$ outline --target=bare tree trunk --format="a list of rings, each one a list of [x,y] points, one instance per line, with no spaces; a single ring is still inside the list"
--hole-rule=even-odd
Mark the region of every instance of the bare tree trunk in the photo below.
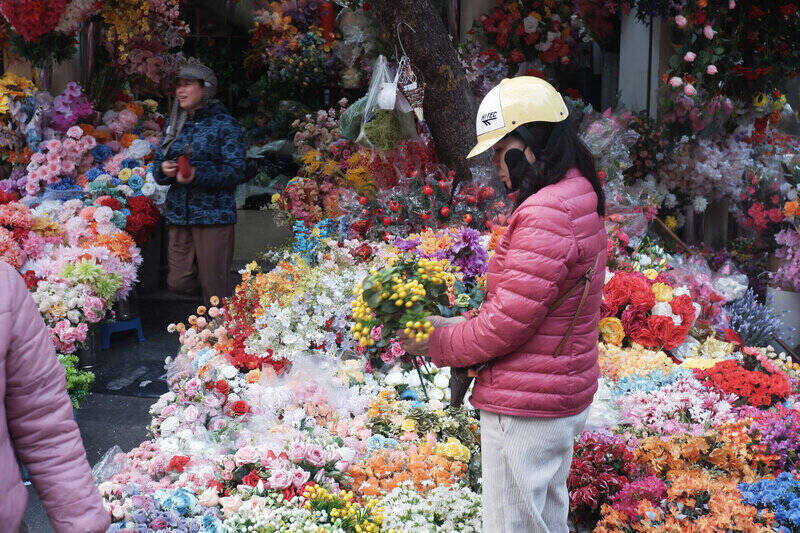
[[[384,31],[393,41],[399,33],[403,47],[417,73],[425,83],[424,113],[441,161],[456,171],[456,180],[460,181],[472,178],[466,158],[475,141],[475,103],[457,54],[441,18],[429,0],[373,0],[372,11],[380,22]]]

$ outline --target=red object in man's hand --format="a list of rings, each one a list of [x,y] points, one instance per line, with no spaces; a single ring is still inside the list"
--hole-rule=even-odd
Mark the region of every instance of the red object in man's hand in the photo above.
[[[192,168],[188,155],[184,154],[177,158],[178,170],[179,175],[183,178],[187,178],[191,176]]]

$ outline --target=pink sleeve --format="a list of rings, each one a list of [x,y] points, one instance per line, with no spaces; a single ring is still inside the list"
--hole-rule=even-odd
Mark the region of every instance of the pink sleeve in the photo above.
[[[477,317],[457,325],[434,330],[429,343],[431,359],[438,366],[463,367],[478,365],[513,352],[533,336],[546,316],[550,305],[557,299],[560,285],[566,280],[568,259],[576,252],[570,217],[563,210],[551,205],[525,205],[511,228],[512,233],[501,277],[491,298],[482,308]]]
[[[104,532],[110,524],[110,516],[103,506],[101,497],[95,487],[79,431],[73,418],[72,405],[66,391],[64,370],[57,358],[49,333],[22,278],[15,272],[11,272],[10,289],[12,308],[16,310],[6,362],[6,407],[8,426],[17,454],[30,471],[31,478],[56,533],[93,532]]]

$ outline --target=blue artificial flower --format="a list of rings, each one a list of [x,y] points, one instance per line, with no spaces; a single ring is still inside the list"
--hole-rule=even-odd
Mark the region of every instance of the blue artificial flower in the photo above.
[[[90,182],[94,181],[97,177],[104,173],[103,172],[100,168],[95,167],[88,170],[85,175],[86,179]]]
[[[125,158],[121,163],[120,168],[127,168],[132,169],[139,166],[139,162],[135,159],[131,158]]]
[[[738,487],[742,494],[743,503],[754,506],[760,509],[768,509],[773,512],[776,520],[779,524],[792,531],[796,531],[800,526],[800,480],[796,480],[789,472],[783,472],[775,480],[762,480],[751,484],[741,483]]]
[[[118,186],[122,184],[121,180],[119,180],[119,179],[115,177],[111,179],[110,184],[114,186]]]
[[[126,226],[127,222],[126,217],[121,211],[113,211],[112,223],[119,229],[123,231]]]
[[[409,388],[405,390],[399,395],[400,400],[401,399],[406,400],[419,400],[419,397],[417,393],[413,389]]]
[[[93,148],[91,152],[95,162],[98,163],[102,163],[106,161],[111,156],[113,152],[110,147],[103,144],[99,144]]]
[[[159,490],[154,493],[153,497],[163,511],[174,511],[178,516],[182,515],[185,516],[195,510],[198,504],[197,499],[193,493],[184,488],[179,488],[168,490]],[[170,513],[166,516],[161,516],[166,520],[171,521],[176,518],[175,514]]]
[[[223,533],[223,525],[221,521],[218,517],[211,514],[205,514],[202,518],[199,533]]]
[[[144,184],[144,181],[142,177],[137,175],[134,175],[129,178],[128,182],[128,186],[132,188],[135,191],[140,191]]]
[[[120,211],[122,212],[125,217],[126,215],[126,217],[131,215],[131,213],[130,209],[126,208],[124,208]]]
[[[217,352],[215,349],[209,347],[205,347],[197,353],[193,361],[193,367],[196,374],[198,369],[203,366],[214,357],[216,356]]]

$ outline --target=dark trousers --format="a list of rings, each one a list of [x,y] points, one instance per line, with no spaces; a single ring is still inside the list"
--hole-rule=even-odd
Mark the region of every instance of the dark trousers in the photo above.
[[[231,268],[234,246],[234,224],[225,225],[201,225],[179,226],[173,225],[169,227],[168,271],[167,284],[170,290],[181,293],[194,293],[201,288],[206,304],[211,296],[224,297],[230,296],[232,287],[231,278]]]

